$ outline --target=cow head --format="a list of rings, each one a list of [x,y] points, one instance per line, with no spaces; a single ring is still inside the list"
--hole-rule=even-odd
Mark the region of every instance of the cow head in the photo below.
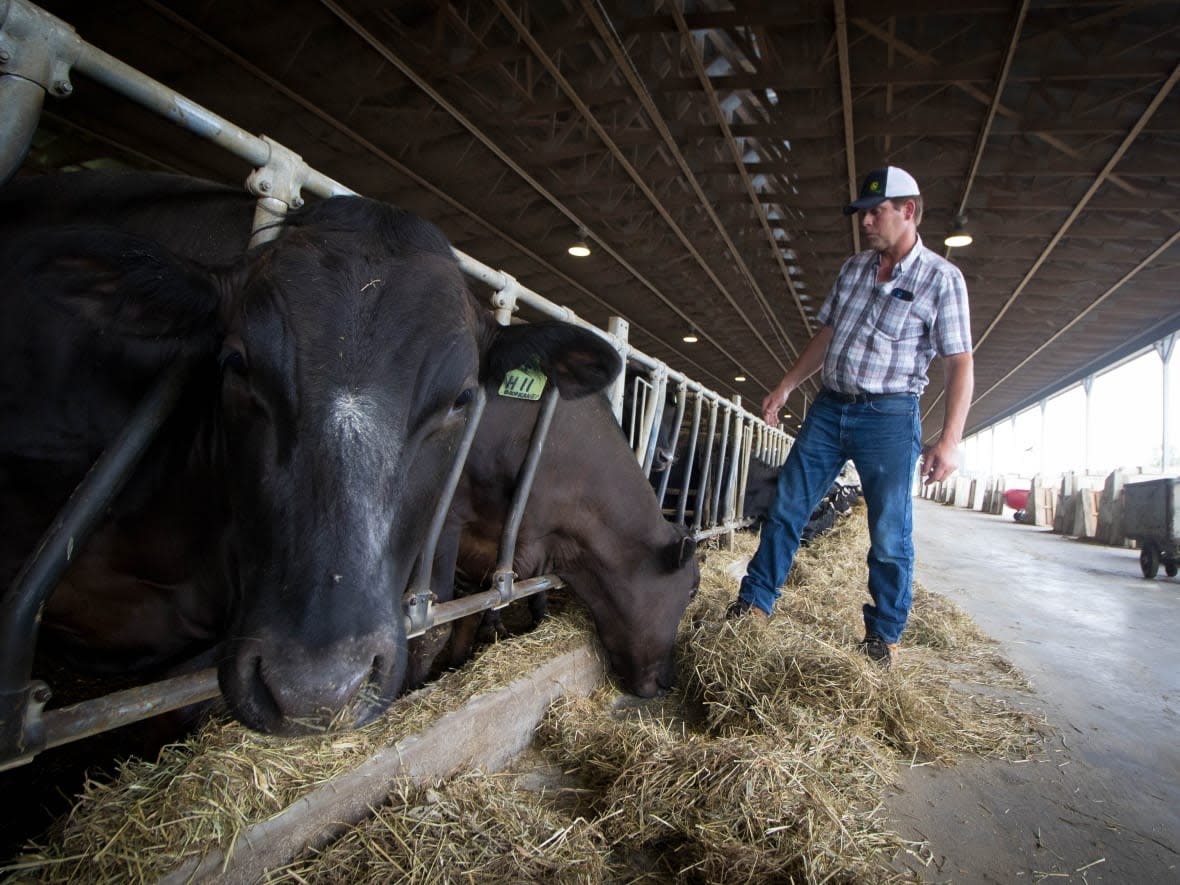
[[[252,251],[229,268],[209,269],[177,258],[153,242],[111,234],[100,250],[87,238],[89,253],[58,264],[58,272],[78,278],[65,298],[108,336],[196,352],[210,390],[207,430],[224,485],[225,527],[219,542],[218,604],[223,606],[224,635],[219,654],[219,682],[232,713],[253,729],[284,734],[359,725],[380,713],[402,688],[406,662],[403,596],[426,534],[437,496],[470,416],[477,386],[496,373],[534,360],[554,380],[563,396],[580,396],[603,387],[620,368],[616,351],[597,335],[563,323],[501,328],[473,301],[447,240],[436,227],[410,214],[361,197],[328,199],[293,217],[276,240]]]
[[[673,687],[675,680],[674,648],[680,620],[699,586],[700,575],[695,541],[683,526],[664,522],[655,541],[643,545],[645,549],[641,557],[622,555],[620,561],[631,561],[625,570],[606,565],[597,575],[574,576],[571,584],[591,610],[599,637],[611,668],[628,692],[644,698],[663,695]],[[601,584],[598,592],[581,592],[596,581]]]

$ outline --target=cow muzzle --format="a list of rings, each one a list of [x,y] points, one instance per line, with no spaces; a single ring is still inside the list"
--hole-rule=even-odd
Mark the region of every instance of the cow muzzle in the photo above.
[[[401,689],[406,667],[406,640],[390,631],[341,640],[318,649],[298,648],[263,637],[233,641],[219,667],[219,684],[232,713],[245,725],[261,732],[282,735],[297,735],[356,728],[381,715]]]

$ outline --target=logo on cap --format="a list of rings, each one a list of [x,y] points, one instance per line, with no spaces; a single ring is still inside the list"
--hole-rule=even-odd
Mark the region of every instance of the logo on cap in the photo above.
[[[870,182],[868,186],[868,190],[874,193],[878,192],[881,188],[881,181],[875,179]]]

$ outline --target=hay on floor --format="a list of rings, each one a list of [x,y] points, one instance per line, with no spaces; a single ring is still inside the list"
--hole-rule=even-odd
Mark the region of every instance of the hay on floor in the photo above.
[[[522,788],[517,778],[471,772],[440,783],[402,786],[367,823],[273,874],[272,881],[321,882],[895,882],[914,878],[893,863],[898,853],[920,851],[884,827],[879,809],[897,766],[915,761],[949,764],[967,755],[1020,758],[1036,750],[1040,724],[1005,699],[1028,686],[973,623],[950,602],[919,587],[901,655],[888,672],[858,654],[866,574],[867,530],[860,507],[801,552],[771,621],[723,619],[756,538],[739,535],[735,551],[710,550],[702,567],[702,586],[685,617],[678,646],[679,689],[668,698],[644,702],[607,690],[591,697],[558,701],[537,734],[537,745],[561,776],[543,791]],[[480,692],[504,685],[521,672],[588,639],[586,616],[573,610],[530,634],[496,644],[461,672],[445,675],[429,692],[401,701],[385,719],[354,734],[292,740],[267,739],[227,724],[211,725],[195,740],[167,750],[158,762],[130,762],[115,785],[93,785],[57,837],[8,869],[25,880],[74,882],[155,878],[214,842],[227,849],[247,825],[274,814],[298,796]]]

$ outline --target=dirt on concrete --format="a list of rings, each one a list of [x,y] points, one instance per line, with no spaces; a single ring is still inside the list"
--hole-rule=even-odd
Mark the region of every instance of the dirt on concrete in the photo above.
[[[915,538],[920,583],[961,605],[1033,683],[1034,693],[1018,701],[1047,717],[1052,730],[1038,759],[1022,762],[971,760],[951,767],[925,766],[903,770],[899,787],[886,801],[889,822],[902,835],[927,842],[930,854],[924,867],[911,857],[897,862],[919,870],[925,881],[941,883],[1180,883],[1180,642],[1180,581],[1173,578],[1142,579],[1136,550],[1094,545],[1001,517],[915,500]]]

